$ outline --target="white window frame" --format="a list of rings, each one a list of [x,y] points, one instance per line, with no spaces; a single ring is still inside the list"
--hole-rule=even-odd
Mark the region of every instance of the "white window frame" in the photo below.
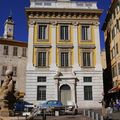
[[[5,76],[7,68],[8,67],[4,65],[2,68],[2,75]]]
[[[5,45],[3,48],[3,55],[9,55],[9,46]]]
[[[92,34],[91,32],[93,31],[91,31],[91,25],[83,25],[81,26],[81,39],[82,41],[89,41],[90,40],[93,39],[91,38],[91,34]],[[86,28],[84,28],[85,30],[83,31],[83,27],[86,27]],[[83,32],[85,32],[84,34]],[[88,28],[87,28],[88,27]],[[83,38],[84,37],[84,38]]]
[[[118,64],[118,75],[120,75],[120,61]]]
[[[93,100],[93,87],[91,86],[84,86],[84,95],[84,100],[91,100],[89,101]],[[85,91],[85,87],[86,88],[91,88],[91,92],[90,89],[88,90],[90,91]],[[87,97],[85,96],[86,95],[87,95]],[[88,96],[88,94],[88,92],[89,94]],[[89,96],[90,94],[91,96]],[[87,93],[87,94],[86,94],[85,93]]]
[[[94,54],[92,50],[82,50],[81,54],[82,53],[81,57],[82,65],[82,67],[86,68],[85,67],[87,68],[90,67],[93,67],[94,60],[93,62],[94,58],[93,60],[94,55],[93,57]],[[86,66],[88,65],[84,66],[83,63],[83,53],[90,53],[90,66]],[[87,61],[86,60],[86,62],[87,62]]]
[[[59,66],[62,67],[71,67],[71,51],[67,50],[61,50],[59,54],[60,58],[59,64],[60,62]],[[62,66],[61,63],[62,65],[61,60],[61,53],[68,53],[68,66]]]
[[[47,40],[48,40],[48,32],[49,28],[48,30],[48,24],[38,24],[38,40],[44,40],[42,41]],[[40,26],[46,26],[45,31],[45,38],[43,37],[44,35],[42,35],[42,38],[40,38]],[[43,31],[42,30],[42,32],[43,32]]]
[[[47,77],[45,76],[37,76],[37,82],[46,82],[47,81]]]
[[[42,86],[38,85],[37,87],[37,101],[45,101],[46,99],[46,97],[47,93],[46,95],[47,87],[46,86]],[[44,98],[43,95],[43,91],[45,91],[45,95],[44,93],[45,96],[45,99],[42,98]],[[41,95],[39,94],[38,93],[40,93],[39,90],[41,86]],[[42,89],[42,87],[43,87],[43,88]],[[39,95],[40,95],[40,96],[39,97]]]
[[[13,72],[13,76],[17,76],[17,67],[15,66],[12,67]]]
[[[23,47],[22,50],[22,57],[26,57],[27,55],[27,48]]]
[[[14,46],[13,49],[13,56],[18,56],[18,47]]]
[[[60,31],[59,29],[60,33],[60,40],[63,41],[69,41],[70,39],[70,25],[66,24],[60,24]],[[65,27],[64,26],[66,27],[67,25],[68,29],[68,33],[67,36],[68,34],[68,39],[67,39],[64,37],[66,36],[64,32],[63,40],[61,37],[61,33],[62,35],[61,31],[61,27]],[[65,32],[65,28],[64,31]]]
[[[39,51],[38,49],[37,54],[37,67],[48,67],[49,63],[48,60],[49,62],[49,58],[48,54],[49,56],[49,51],[41,50]],[[38,63],[38,56],[39,52],[45,52],[46,54],[46,66],[41,66],[43,65],[39,66]]]

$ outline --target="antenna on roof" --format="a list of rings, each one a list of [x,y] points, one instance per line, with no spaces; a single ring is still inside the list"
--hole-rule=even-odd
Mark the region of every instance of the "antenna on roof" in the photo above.
[[[12,16],[12,10],[10,8],[10,15],[8,16]]]

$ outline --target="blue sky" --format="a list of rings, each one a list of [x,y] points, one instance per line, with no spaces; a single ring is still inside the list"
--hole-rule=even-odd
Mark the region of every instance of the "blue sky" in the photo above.
[[[0,36],[4,35],[3,34],[4,28],[5,19],[6,20],[10,13],[10,9],[12,12],[12,16],[15,23],[15,28],[14,33],[15,39],[22,41],[27,41],[28,36],[27,29],[27,23],[25,13],[25,7],[29,7],[30,3],[29,0],[0,0]],[[83,1],[97,1],[98,3],[98,7],[101,9],[103,9],[103,13],[100,19],[100,29],[104,21],[106,14],[108,8],[110,3],[110,0],[82,0]],[[104,38],[103,33],[104,32],[100,31],[101,35],[100,34],[101,40],[101,49],[105,48],[104,47]],[[81,1],[81,0],[77,0],[80,1]]]

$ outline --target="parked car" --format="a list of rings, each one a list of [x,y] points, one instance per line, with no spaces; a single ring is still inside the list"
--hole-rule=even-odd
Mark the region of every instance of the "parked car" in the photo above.
[[[34,106],[33,103],[30,103],[26,101],[20,100],[18,101],[14,104],[14,114],[18,114],[21,115],[25,112],[31,112],[31,110],[32,110]]]
[[[78,112],[78,108],[77,104],[75,104],[71,102],[70,102],[66,105],[65,109],[65,113],[68,114],[72,114],[76,115]]]
[[[51,100],[47,101],[40,106],[41,109],[45,109],[47,114],[48,113],[49,113],[53,115],[54,113],[55,115],[55,111],[59,111],[60,114],[64,113],[65,109],[65,106],[63,106],[62,102],[57,100]]]

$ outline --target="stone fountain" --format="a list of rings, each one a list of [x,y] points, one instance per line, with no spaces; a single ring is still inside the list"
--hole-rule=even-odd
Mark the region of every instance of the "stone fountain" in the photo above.
[[[13,76],[13,72],[11,70],[7,70],[6,73],[6,77],[3,82],[2,86],[0,88],[0,116],[6,117],[11,115],[13,108],[13,106],[16,101],[19,97],[19,92],[15,91],[14,85],[12,77]]]

